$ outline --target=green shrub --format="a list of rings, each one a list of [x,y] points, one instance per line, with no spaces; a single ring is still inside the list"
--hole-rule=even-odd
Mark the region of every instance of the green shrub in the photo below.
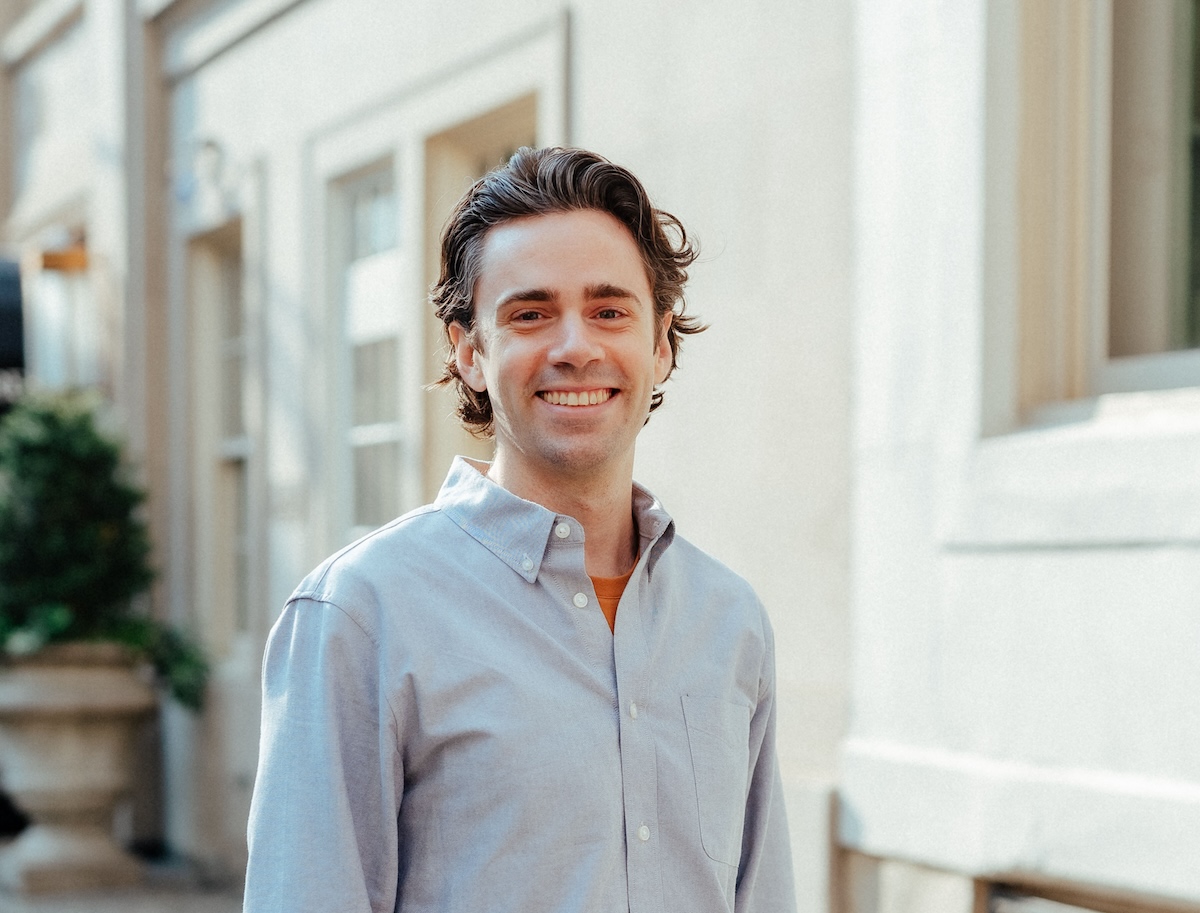
[[[0,642],[9,653],[29,653],[48,643],[69,640],[114,640],[125,644],[153,665],[161,681],[180,702],[195,710],[201,706],[208,669],[201,648],[180,632],[132,611],[131,600],[148,587],[154,576],[149,560],[150,546],[147,529],[138,512],[145,494],[127,478],[119,444],[97,430],[94,418],[96,398],[81,392],[25,395],[0,422]]]

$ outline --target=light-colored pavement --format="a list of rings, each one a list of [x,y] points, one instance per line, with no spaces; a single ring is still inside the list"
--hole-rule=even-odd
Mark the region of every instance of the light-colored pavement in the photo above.
[[[193,867],[179,861],[147,863],[144,868],[144,883],[138,887],[85,892],[25,896],[0,890],[0,913],[240,913],[242,907],[240,890],[205,878]]]
[[[207,875],[197,866],[180,858],[167,858],[144,862],[142,869],[143,882],[138,887],[82,892],[26,896],[0,889],[0,913],[242,913],[240,886],[234,888],[227,876],[223,881],[211,874]],[[10,841],[0,840],[0,852],[8,845]]]
[[[241,898],[232,894],[156,888],[136,890],[123,890],[100,893],[52,895],[31,898],[25,898],[0,892],[0,913],[241,913]]]

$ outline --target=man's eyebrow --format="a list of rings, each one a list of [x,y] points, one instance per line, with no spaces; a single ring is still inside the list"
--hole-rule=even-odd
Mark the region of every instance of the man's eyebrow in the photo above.
[[[496,306],[498,310],[514,304],[533,302],[551,303],[558,297],[552,289],[534,287],[515,290],[504,295],[498,300]],[[637,295],[631,290],[606,282],[588,284],[584,289],[584,295],[587,300],[599,300],[612,299],[637,300]]]
[[[590,300],[601,299],[637,299],[637,295],[630,290],[608,283],[599,283],[586,286],[585,291],[585,297]]]
[[[503,295],[497,302],[496,306],[497,310],[515,303],[536,302],[551,302],[555,300],[555,294],[547,288],[529,288],[521,289]]]

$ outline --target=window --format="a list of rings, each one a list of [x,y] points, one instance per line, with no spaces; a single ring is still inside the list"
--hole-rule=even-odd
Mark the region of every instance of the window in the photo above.
[[[197,580],[199,604],[212,606],[210,636],[219,656],[232,647],[234,640],[250,631],[252,602],[251,561],[252,546],[250,472],[254,449],[248,416],[248,377],[252,374],[250,335],[245,303],[241,221],[235,219],[192,240],[190,255],[192,371],[193,377],[194,496],[198,505],[212,505],[196,514],[196,567],[211,568]]]
[[[267,377],[265,224],[265,189],[263,161],[237,157],[235,150],[228,160],[238,162],[239,181],[225,185],[216,207],[207,191],[174,201],[171,262],[182,265],[181,283],[170,285],[162,339],[169,362],[164,371],[167,435],[152,442],[169,464],[165,482],[173,504],[162,555],[167,566],[167,611],[194,628],[212,662],[210,700],[218,712],[208,715],[204,727],[181,727],[170,733],[176,755],[194,766],[196,781],[208,784],[202,792],[182,793],[186,814],[172,826],[183,841],[211,846],[215,855],[235,866],[245,864],[245,830],[256,760],[257,694],[263,643],[276,610],[268,595],[270,563],[267,532],[269,486],[266,455]],[[217,136],[210,148],[229,148]]]
[[[985,207],[982,290],[982,366],[976,444],[964,453],[962,485],[947,486],[939,520],[946,545],[961,549],[1165,543],[1191,539],[1200,493],[1195,471],[1200,445],[1196,432],[1200,387],[1200,347],[1179,348],[1196,305],[1167,291],[1187,287],[1186,232],[1192,203],[1190,193],[1180,198],[1181,173],[1190,185],[1191,152],[1162,110],[1192,120],[1192,79],[1186,78],[1186,106],[1180,101],[1179,54],[1194,66],[1195,0],[1046,0],[991,0],[987,8],[987,74],[984,145]],[[1165,330],[1139,353],[1112,338],[1123,321],[1179,327],[1174,338]],[[1163,243],[1125,243],[1125,219],[1142,219],[1157,236]],[[1144,127],[1141,145],[1118,135],[1154,116],[1159,128]],[[1173,59],[1170,67],[1146,59],[1156,42],[1134,34],[1139,28],[1158,36],[1157,56]],[[1120,199],[1130,170],[1145,186],[1123,203]],[[1144,65],[1148,75],[1138,87],[1126,73]],[[1131,295],[1112,292],[1118,276]],[[1186,14],[1185,41],[1176,33]],[[1138,271],[1145,279],[1126,283]]]
[[[541,27],[446,69],[444,77],[403,87],[360,116],[340,122],[313,137],[307,187],[325,217],[314,225],[312,286],[320,297],[308,380],[315,400],[323,404],[311,427],[320,447],[307,479],[322,540],[312,559],[420,504],[433,500],[454,454],[489,456],[489,444],[469,437],[455,418],[452,390],[427,388],[441,373],[444,358],[442,329],[428,308],[429,287],[437,279],[441,229],[449,210],[472,179],[522,144],[553,145],[567,142],[567,16],[548,18]]]
[[[518,147],[537,143],[537,95],[528,92],[448,128],[420,138],[420,151],[399,149],[381,161],[343,173],[332,181],[331,246],[333,250],[331,291],[340,302],[338,331],[343,339],[337,413],[343,416],[344,454],[335,460],[342,478],[336,489],[344,493],[334,511],[344,518],[339,528],[353,538],[389,521],[422,500],[432,500],[454,453],[490,458],[491,444],[467,436],[453,418],[453,395],[447,388],[428,392],[422,387],[441,374],[442,326],[426,312],[428,286],[436,279],[441,229],[454,203],[474,179],[505,161]],[[414,184],[423,178],[423,218],[407,209],[413,196],[398,185],[404,175]],[[414,158],[424,166],[421,170],[401,166]],[[428,462],[436,463],[436,471],[422,472]]]
[[[219,313],[219,333],[218,337],[220,437],[218,448],[218,542],[224,543],[226,567],[230,573],[229,595],[234,631],[240,633],[248,630],[249,610],[249,559],[250,541],[247,512],[249,443],[244,411],[246,367],[249,355],[244,313],[240,223],[234,223],[221,246],[217,248],[214,266]]]
[[[487,171],[505,162],[518,147],[538,145],[539,97],[535,94],[526,94],[428,137],[425,142],[427,216],[425,221],[426,277],[429,285],[436,281],[439,269],[440,235],[453,206],[470,184]],[[459,454],[483,460],[491,460],[492,441],[474,438],[461,429],[454,418],[455,396],[449,387],[441,387],[429,393],[430,415],[440,419],[439,433],[431,434],[426,441],[426,458],[437,468],[427,474],[426,500],[432,500],[454,455]],[[430,354],[424,371],[431,380],[442,372],[443,330],[440,321],[429,319],[426,326],[426,351]]]
[[[1200,386],[1200,238],[1191,223],[1200,223],[1200,198],[1193,204],[1192,173],[1200,167],[1193,138],[1200,98],[1196,98],[1196,0],[1054,0],[995,0],[989,10],[989,267],[989,402],[985,404],[984,433],[1001,433],[1063,413],[1055,404],[1109,393]]]
[[[1195,147],[1195,53],[1196,27],[1195,0],[1173,0],[1149,4],[1131,0],[1116,0],[1112,7],[1112,68],[1110,287],[1108,357],[1140,356],[1200,346],[1197,288],[1197,260],[1193,227],[1196,209],[1191,179],[1198,165]]]
[[[81,232],[74,232],[68,243],[45,250],[37,260],[37,268],[32,280],[32,293],[27,304],[30,329],[30,374],[37,383],[45,387],[92,386],[107,388],[105,338],[90,279],[88,251]]]
[[[356,534],[390,521],[401,512],[401,468],[404,431],[400,390],[402,338],[398,251],[398,204],[391,163],[346,181],[341,189],[347,225],[347,253],[342,282],[348,424],[347,443],[350,451],[351,527]]]

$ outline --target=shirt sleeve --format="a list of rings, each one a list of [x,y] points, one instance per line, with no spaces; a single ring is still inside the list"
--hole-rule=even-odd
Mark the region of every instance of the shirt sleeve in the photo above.
[[[773,633],[763,612],[766,645],[760,682],[759,700],[750,724],[750,783],[748,791],[742,849],[735,894],[735,909],[740,913],[787,913],[796,909],[790,843],[776,753],[776,689]]]
[[[399,841],[397,825],[403,780],[398,723],[381,688],[380,659],[374,639],[341,608],[328,602],[299,599],[289,602],[270,635],[263,663],[263,706],[259,764],[250,813],[248,835],[249,854],[244,904],[244,913],[340,913],[395,910]]]

